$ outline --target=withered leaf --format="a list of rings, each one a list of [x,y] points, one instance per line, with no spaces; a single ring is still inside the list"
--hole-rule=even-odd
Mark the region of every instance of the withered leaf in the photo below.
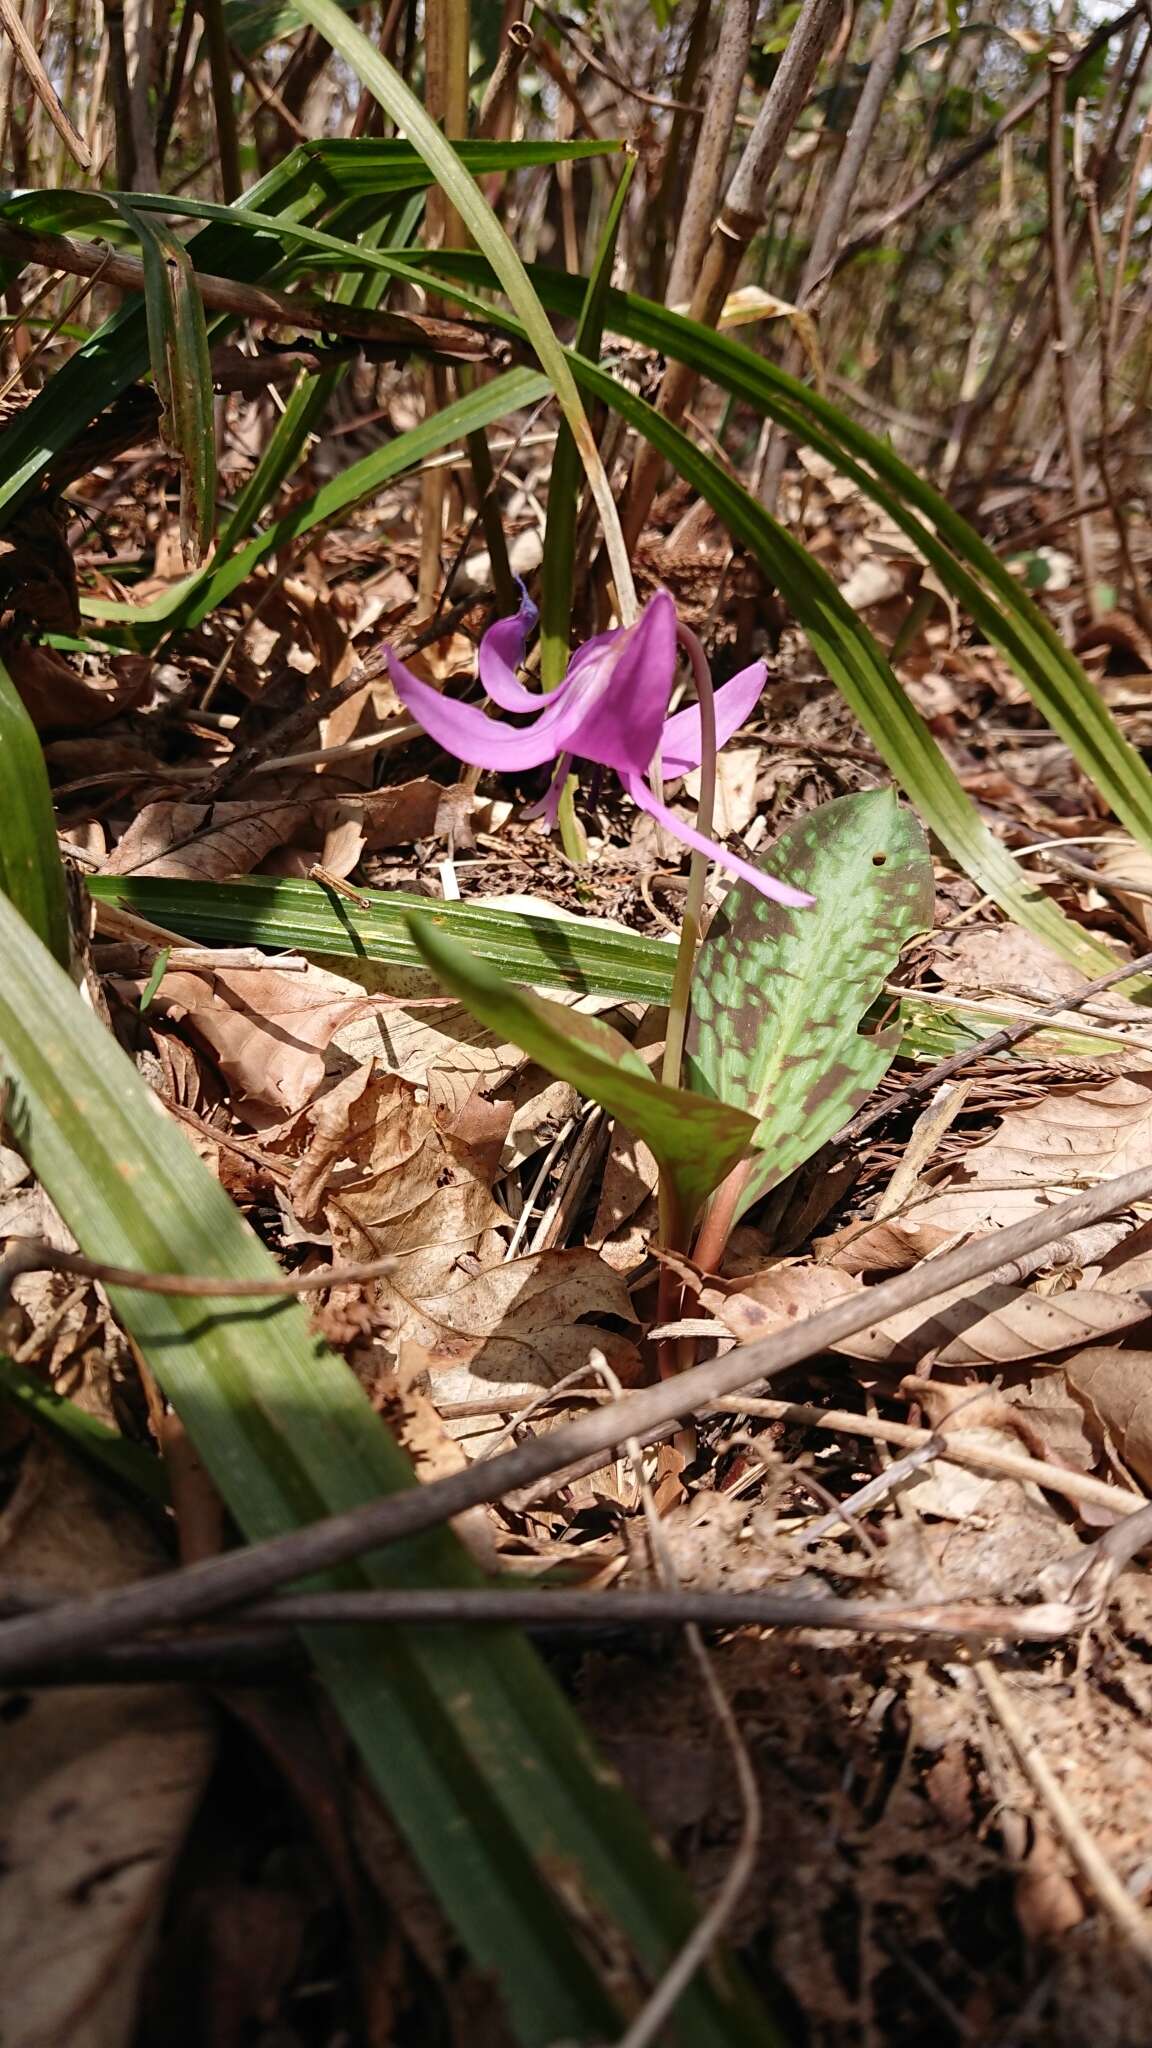
[[[282,1117],[296,1111],[313,1097],[325,1074],[325,1050],[338,1027],[358,1011],[370,1006],[370,1000],[353,984],[310,964],[302,971],[289,973],[269,967],[170,972],[164,976],[154,1006],[159,1013],[182,1022],[211,1053],[233,1090],[248,1103],[262,1103]]]
[[[221,880],[250,873],[269,852],[285,843],[310,817],[310,805],[296,799],[278,802],[223,802],[212,805],[164,801],[146,806],[136,817],[108,861],[104,872],[197,880]]]
[[[1152,1486],[1152,1351],[1109,1346],[1092,1346],[1077,1353],[1063,1364],[1068,1385],[1100,1429],[1110,1435],[1127,1466],[1147,1486]]]

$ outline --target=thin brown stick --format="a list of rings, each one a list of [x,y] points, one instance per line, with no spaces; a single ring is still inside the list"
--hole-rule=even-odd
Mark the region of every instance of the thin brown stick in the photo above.
[[[756,0],[725,0],[718,42],[709,67],[709,97],[704,113],[680,218],[666,294],[668,305],[690,300],[713,227],[732,139],[734,119],[745,75],[757,10]]]
[[[1143,1509],[1143,1496],[1109,1482],[1050,1463],[1009,1447],[989,1443],[984,1435],[974,1439],[953,1424],[934,1431],[912,1425],[863,1415],[847,1410],[823,1409],[811,1404],[745,1395],[707,1404],[707,1412],[768,1419],[840,1434],[849,1434],[915,1451],[937,1444],[939,1457],[974,1471],[1029,1482],[1070,1499],[1101,1506],[1129,1520]]]
[[[804,0],[770,87],[729,186],[694,288],[690,317],[703,325],[715,327],[750,243],[767,218],[771,182],[825,52],[841,22],[841,0]],[[661,472],[664,459],[649,441],[640,442],[621,515],[626,544],[634,548],[644,527]],[[699,377],[689,365],[673,362],[665,373],[656,404],[662,416],[679,423],[690,401]]]
[[[196,271],[192,279],[206,307],[311,332],[347,337],[404,349],[435,352],[464,360],[488,362],[508,360],[509,343],[475,323],[376,311],[303,295],[287,294]],[[81,245],[64,236],[37,233],[5,223],[0,229],[0,255],[88,277],[99,275],[107,282],[140,292],[144,290],[144,267],[141,260],[94,245]]]
[[[84,171],[92,171],[93,159],[87,145],[73,125],[45,71],[13,0],[0,0],[0,23],[10,39],[19,62],[33,91],[71,155]]]
[[[243,189],[235,105],[232,86],[232,60],[222,0],[197,0],[198,10],[204,23],[222,188],[225,201],[230,203],[239,197]]]
[[[0,1627],[0,1674],[30,1660],[75,1653],[149,1628],[188,1621],[266,1593],[292,1580],[348,1561],[370,1550],[443,1524],[469,1507],[501,1498],[581,1459],[689,1416],[710,1402],[791,1368],[870,1326],[994,1272],[997,1268],[1152,1197],[1152,1166],[1144,1166],[1009,1227],[923,1261],[917,1268],[852,1295],[819,1314],[600,1409],[479,1465],[173,1574],[61,1604],[51,1615],[21,1619]]]
[[[31,1272],[51,1271],[74,1274],[105,1284],[144,1293],[183,1297],[245,1298],[313,1292],[332,1287],[365,1283],[393,1271],[395,1261],[390,1257],[357,1264],[333,1265],[312,1273],[270,1275],[267,1279],[155,1273],[94,1260],[82,1254],[58,1249],[42,1239],[16,1239],[0,1261],[0,1309],[6,1305],[14,1281]]]
[[[405,1625],[435,1626],[516,1624],[548,1630],[694,1626],[723,1629],[746,1627],[815,1629],[978,1640],[1057,1641],[1076,1631],[1086,1617],[1081,1604],[1063,1600],[1024,1605],[942,1600],[927,1603],[796,1594],[768,1587],[738,1592],[683,1587],[597,1591],[542,1589],[516,1582],[479,1587],[441,1587],[286,1594],[242,1606],[235,1618],[260,1629]],[[55,1620],[68,1602],[42,1606],[2,1625],[0,1640],[7,1640],[8,1631],[34,1620]],[[166,1583],[175,1585],[184,1574],[174,1573]]]
[[[983,1658],[976,1664],[976,1678],[1010,1742],[1025,1775],[1055,1825],[1082,1876],[1129,1949],[1148,1971],[1152,1971],[1152,1919],[1128,1890],[1083,1820],[1044,1754],[1034,1733],[1028,1728],[1009,1689],[992,1663]]]

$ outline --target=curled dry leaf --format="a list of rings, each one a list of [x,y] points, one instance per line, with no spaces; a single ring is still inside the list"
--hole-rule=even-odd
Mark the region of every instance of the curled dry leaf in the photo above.
[[[80,666],[54,649],[20,642],[7,648],[4,656],[11,678],[39,732],[63,731],[75,726],[85,732],[140,704],[148,696],[152,681],[152,663],[143,656],[126,654],[84,661]]]
[[[260,1104],[281,1117],[294,1113],[313,1097],[325,1074],[325,1052],[339,1026],[371,1003],[355,985],[310,964],[302,972],[284,973],[274,967],[201,971],[182,970],[165,975],[153,1007],[161,1014],[184,1025],[211,1054],[234,1092],[249,1106]]]
[[[617,1124],[613,1130],[594,1221],[588,1241],[614,1270],[626,1275],[639,1269],[649,1256],[649,1246],[657,1222],[655,1195],[659,1179],[658,1165],[649,1147]]]
[[[1152,890],[1152,854],[1128,835],[1117,833],[1108,837],[1096,850],[1096,866],[1108,884],[1108,892],[1129,914],[1137,928],[1147,936],[1152,930],[1152,896],[1125,892],[1116,884],[1126,881],[1137,883],[1145,890]]]
[[[497,1264],[437,1295],[405,1296],[402,1311],[397,1289],[393,1312],[403,1312],[403,1336],[422,1349],[436,1400],[474,1399],[493,1391],[533,1391],[553,1385],[561,1377],[586,1364],[592,1349],[598,1349],[626,1385],[638,1379],[639,1357],[632,1341],[583,1318],[636,1322],[625,1282],[588,1248],[576,1247],[568,1250],[552,1250]]]
[[[426,777],[388,788],[331,799],[315,807],[314,818],[323,835],[321,861],[328,872],[342,879],[351,874],[364,852],[411,844],[435,834],[448,792],[431,779]]]
[[[848,1356],[888,1366],[910,1367],[931,1352],[939,1364],[951,1367],[1001,1365],[1055,1354],[1084,1343],[1086,1333],[1111,1337],[1148,1319],[1149,1308],[1142,1298],[1083,1288],[1053,1296],[1042,1296],[1019,1286],[970,1282],[842,1341],[836,1348]],[[743,1342],[821,1309],[863,1283],[833,1267],[770,1268],[733,1288],[712,1282],[699,1295],[702,1312],[714,1316]]]
[[[181,802],[160,802],[146,806],[135,818],[106,864],[105,872],[214,882],[250,873],[274,848],[284,845],[310,817],[310,805],[297,799],[281,802],[226,802],[210,805]]]
[[[214,1746],[211,1720],[197,1695],[179,1686],[108,1686],[9,1693],[0,1758],[3,1852],[0,1862],[0,2034],[7,2048],[37,2048],[67,2043],[73,2048],[123,2048],[135,2038],[138,1991],[171,1871],[211,1768]],[[0,1520],[0,1568],[6,1576],[64,1595],[116,1586],[157,1569],[165,1559],[143,1520],[60,1451],[38,1445],[27,1456],[17,1491]]]
[[[403,1323],[407,1300],[441,1292],[461,1276],[460,1262],[470,1257],[487,1266],[503,1254],[499,1228],[508,1224],[507,1214],[494,1202],[481,1163],[442,1130],[431,1107],[419,1100],[415,1088],[397,1077],[369,1070],[364,1077],[351,1077],[340,1100],[328,1095],[308,1114],[319,1152],[309,1146],[288,1192],[298,1213],[310,1217],[323,1207],[337,1259],[359,1262],[392,1253],[398,1260],[395,1282],[381,1283],[381,1297]]]
[[[1130,1071],[1108,1080],[1103,1086],[1047,1093],[1040,1101],[1005,1115],[990,1140],[970,1150],[927,1195],[912,1202],[898,1218],[902,1229],[981,1233],[1013,1223],[1048,1207],[1063,1193],[1126,1173],[1152,1160],[1152,1075]]]
[[[1068,1385],[1084,1409],[1094,1436],[1110,1435],[1125,1463],[1146,1487],[1152,1488],[1152,1350],[1126,1349],[1116,1346],[1091,1346],[1077,1353],[1063,1365]]]

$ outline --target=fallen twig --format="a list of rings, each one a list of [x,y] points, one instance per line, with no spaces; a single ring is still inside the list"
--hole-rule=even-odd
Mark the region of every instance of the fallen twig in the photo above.
[[[506,364],[513,359],[515,348],[504,336],[490,332],[477,323],[381,311],[303,295],[283,293],[261,286],[196,271],[192,280],[206,308],[311,332],[361,341],[407,354],[413,351],[469,361]],[[6,222],[0,225],[0,255],[23,264],[33,263],[77,275],[94,277],[98,272],[105,282],[143,293],[145,269],[141,259],[72,241],[69,237],[33,231]]]
[[[0,1261],[0,1310],[6,1305],[14,1281],[27,1273],[46,1271],[66,1273],[139,1292],[182,1297],[243,1298],[295,1294],[367,1282],[391,1273],[395,1262],[392,1256],[358,1264],[335,1265],[307,1273],[272,1275],[266,1279],[155,1273],[94,1260],[80,1253],[57,1249],[44,1239],[16,1239]]]
[[[1152,1920],[1127,1889],[1060,1784],[1032,1732],[1027,1728],[1006,1685],[993,1665],[982,1658],[975,1667],[977,1680],[1014,1750],[1021,1767],[1101,1907],[1146,1969],[1152,1970]]]

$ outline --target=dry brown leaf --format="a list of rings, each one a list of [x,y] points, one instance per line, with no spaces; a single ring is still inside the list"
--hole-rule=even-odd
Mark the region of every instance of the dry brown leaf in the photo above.
[[[1060,1352],[1085,1343],[1085,1333],[1108,1337],[1148,1319],[1148,1306],[1141,1298],[1083,1288],[1047,1298],[1018,1286],[985,1282],[967,1283],[843,1340],[834,1347],[848,1356],[890,1366],[910,1367],[931,1353],[942,1366],[998,1366]],[[699,1298],[702,1312],[717,1317],[739,1340],[747,1340],[827,1306],[861,1284],[834,1267],[773,1268],[728,1292],[720,1282],[706,1285]]]
[[[1080,991],[1084,981],[1078,970],[1033,935],[1014,924],[975,927],[955,933],[945,945],[937,937],[932,956],[933,969],[948,987],[971,994],[1012,993],[1040,1002]]]
[[[371,1002],[356,986],[309,963],[302,972],[284,973],[272,966],[167,973],[154,1004],[157,1011],[187,1028],[212,1055],[230,1086],[249,1106],[261,1103],[280,1117],[293,1114],[313,1097],[325,1074],[325,1051],[340,1025]]]
[[[453,792],[428,777],[420,777],[401,784],[373,791],[355,802],[361,817],[366,849],[373,852],[431,837],[439,830],[441,813]]]
[[[321,858],[326,870],[344,879],[353,871],[365,850],[373,852],[429,837],[437,831],[447,792],[430,778],[424,777],[386,789],[345,795],[317,805],[313,818],[323,834]]]
[[[336,708],[320,725],[320,744],[326,747],[341,746],[358,737],[377,731],[403,716],[403,708],[387,678],[377,678],[364,686]],[[362,755],[349,757],[340,764],[341,779],[367,790],[371,789],[375,772],[375,756],[366,750]]]
[[[490,1265],[502,1255],[503,1239],[496,1232],[509,1218],[495,1202],[476,1160],[441,1129],[432,1108],[418,1100],[415,1089],[396,1076],[374,1072],[348,1102],[341,1155],[329,1172],[323,1200],[337,1258],[364,1261],[392,1252],[399,1261],[394,1287],[380,1283],[386,1303],[394,1292],[398,1317],[402,1323],[406,1299],[438,1293],[460,1278],[460,1261],[470,1256]],[[300,1171],[311,1176],[306,1188],[315,1211],[317,1173],[306,1152]],[[309,1113],[310,1124],[325,1106],[326,1098]],[[330,1130],[320,1141],[331,1146]],[[294,1179],[289,1192],[296,1207]]]
[[[1146,1289],[1152,1292],[1152,1222],[1146,1222],[1119,1241],[1114,1241],[1102,1254],[1098,1271],[1093,1277],[1093,1283],[1108,1291],[1138,1292]]]
[[[366,847],[362,813],[352,801],[336,800],[323,805],[321,862],[326,871],[338,879],[345,879],[354,871]]]
[[[406,1005],[398,1001],[365,1011],[342,1026],[334,1040],[339,1050],[360,1061],[375,1059],[397,1076],[427,1090],[432,1108],[451,1118],[479,1088],[490,1093],[500,1089],[525,1063],[524,1053],[510,1042],[500,1043],[460,1005],[435,1001]]]
[[[1016,1420],[1017,1428],[1030,1454],[1040,1456],[1074,1471],[1091,1472],[1096,1464],[1096,1447],[1086,1425],[1083,1405],[1070,1390],[1066,1372],[1042,1371],[1026,1384],[1008,1389],[1002,1398]],[[1080,1504],[1081,1519],[1086,1518],[1086,1504]]]
[[[1095,865],[1103,876],[1137,883],[1147,890],[1152,890],[1152,854],[1128,835],[1111,835],[1095,849]],[[1152,895],[1129,894],[1113,886],[1107,891],[1128,913],[1136,924],[1146,935],[1152,933]]]
[[[498,1264],[437,1295],[392,1294],[393,1314],[403,1313],[403,1337],[421,1346],[437,1401],[479,1398],[492,1389],[528,1391],[546,1387],[587,1362],[592,1349],[598,1349],[625,1384],[636,1382],[639,1358],[632,1341],[579,1319],[608,1317],[634,1324],[635,1317],[624,1280],[585,1246],[564,1250],[554,1249]]]
[[[898,1221],[905,1232],[930,1226],[950,1232],[985,1232],[1029,1217],[1059,1198],[1057,1190],[1069,1191],[1127,1172],[1152,1161],[1152,1076],[1134,1071],[1114,1077],[1101,1086],[1068,1091],[1050,1090],[1039,1102],[1006,1114],[988,1142],[973,1148],[927,1196],[910,1204]]]
[[[1084,1349],[1063,1363],[1068,1384],[1098,1429],[1112,1438],[1123,1460],[1145,1485],[1152,1487],[1152,1351],[1097,1346]]]
[[[600,1195],[589,1241],[595,1248],[632,1218],[659,1185],[659,1167],[650,1147],[617,1124],[614,1129],[604,1172]]]
[[[146,806],[134,820],[106,864],[106,873],[158,876],[174,879],[221,880],[250,873],[273,849],[283,845],[310,817],[310,805],[296,799],[278,802],[222,802],[211,806],[184,802],[160,802]]]
[[[716,793],[713,835],[720,839],[742,835],[748,828],[758,809],[757,783],[762,762],[762,750],[757,747],[727,746],[718,756],[716,762]],[[694,771],[683,779],[685,792],[696,803],[700,799],[700,772]]]
[[[920,1226],[910,1219],[906,1221],[878,1222],[863,1232],[855,1225],[817,1241],[816,1250],[821,1263],[831,1265],[846,1273],[897,1272],[908,1270],[954,1234],[949,1228],[932,1224]]]
[[[78,668],[74,660],[50,648],[20,642],[5,649],[5,658],[12,680],[39,732],[59,731],[76,726],[85,732],[138,705],[148,696],[152,681],[152,662],[144,656],[129,654],[85,659]]]
[[[135,2038],[137,1997],[172,1867],[212,1766],[214,1739],[211,1721],[197,1695],[180,1686],[110,1686],[8,1693],[0,1755],[0,1805],[4,1814],[0,1882],[0,2034],[7,2048],[121,2048]],[[0,1567],[5,1575],[63,1596],[115,1586],[157,1569],[165,1560],[143,1520],[63,1453],[39,1444],[28,1453],[17,1491],[0,1520]]]
[[[162,774],[152,749],[143,742],[118,734],[101,737],[88,735],[81,739],[64,739],[48,742],[43,749],[44,756],[53,772],[53,782],[64,783],[121,774],[138,777],[141,773],[160,778]]]

